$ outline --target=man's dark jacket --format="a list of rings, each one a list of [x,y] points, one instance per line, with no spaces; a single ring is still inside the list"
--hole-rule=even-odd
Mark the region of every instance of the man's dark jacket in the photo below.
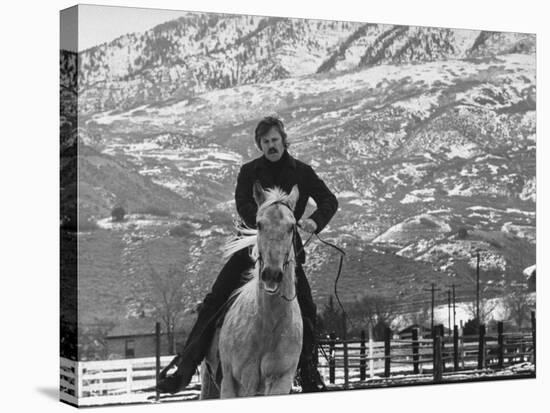
[[[264,189],[278,187],[288,194],[294,185],[298,185],[299,197],[294,210],[294,215],[297,222],[301,219],[310,197],[316,202],[317,208],[310,217],[317,225],[316,233],[318,233],[326,226],[337,210],[338,203],[336,198],[310,166],[293,158],[286,150],[278,163],[272,163],[263,156],[243,165],[239,173],[235,193],[236,209],[246,225],[252,228],[256,228],[256,216],[258,208],[253,196],[253,184],[258,180]],[[305,254],[303,251],[296,259],[301,263],[305,263]],[[302,242],[298,234],[296,248],[299,252],[302,246]]]

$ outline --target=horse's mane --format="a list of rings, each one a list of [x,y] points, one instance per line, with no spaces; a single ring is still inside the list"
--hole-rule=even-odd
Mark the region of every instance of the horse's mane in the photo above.
[[[257,238],[257,230],[246,226],[242,224],[236,226],[237,235],[230,239],[226,244],[223,249],[223,257],[226,259],[230,257],[237,252],[245,248],[253,247],[251,254],[251,258],[255,259],[257,256],[257,248],[256,244]]]
[[[278,187],[274,187],[264,191],[266,198],[264,202],[260,207],[258,212],[263,209],[268,207],[273,204],[279,202],[284,201],[288,198],[288,194]]]

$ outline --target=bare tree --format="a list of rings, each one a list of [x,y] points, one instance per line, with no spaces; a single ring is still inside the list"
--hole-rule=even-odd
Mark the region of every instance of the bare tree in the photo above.
[[[341,338],[343,335],[343,314],[341,309],[335,307],[334,303],[333,296],[330,296],[328,303],[323,306],[322,310],[318,312],[318,325],[317,327],[319,332],[330,333],[334,333]]]
[[[431,307],[428,305],[423,305],[417,312],[412,312],[408,315],[407,320],[410,324],[415,324],[421,326],[430,326],[431,322]]]
[[[484,298],[480,298],[479,305],[479,324],[487,324],[492,318],[492,314],[496,308],[498,304],[496,300],[491,300]],[[467,311],[471,319],[477,319],[477,308],[475,300],[466,305]]]
[[[181,325],[183,315],[190,305],[189,292],[185,287],[186,276],[181,267],[175,264],[170,265],[166,271],[157,271],[148,260],[146,275],[135,292],[136,298],[141,308],[147,308],[153,317],[162,321],[168,338],[168,352],[172,354],[176,352],[176,332]]]
[[[381,327],[391,325],[398,315],[398,308],[394,299],[389,297],[378,295],[365,295],[350,305],[348,312],[348,316],[353,320],[353,322],[362,325],[372,325],[375,330],[375,335],[380,335],[376,332],[384,333],[381,331]],[[378,336],[374,339],[380,339]]]
[[[518,329],[521,329],[523,324],[529,319],[529,315],[534,303],[532,296],[528,291],[526,285],[506,285],[506,294],[503,301],[507,312],[507,317],[515,322]]]

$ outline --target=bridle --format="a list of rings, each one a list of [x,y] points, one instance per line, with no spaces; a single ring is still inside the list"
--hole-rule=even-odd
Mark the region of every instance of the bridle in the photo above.
[[[286,254],[283,264],[283,273],[286,273],[290,262],[294,261],[296,254],[295,247],[296,249],[297,226],[296,222],[292,226],[292,232],[291,245]],[[258,253],[257,262],[259,266],[258,274],[261,274],[264,266],[264,261],[260,250],[258,248]],[[283,201],[276,201],[268,206],[278,205],[277,204],[284,206],[290,210],[293,215],[294,213],[293,208],[287,203]],[[279,294],[280,297],[289,302],[294,300],[297,296],[297,288],[295,285],[295,293],[293,297],[289,298],[282,293]],[[294,256],[291,258],[291,252],[294,252]]]

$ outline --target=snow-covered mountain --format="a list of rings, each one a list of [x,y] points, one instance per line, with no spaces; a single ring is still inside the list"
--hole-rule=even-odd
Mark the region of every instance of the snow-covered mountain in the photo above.
[[[325,72],[348,70],[382,64],[396,64],[494,56],[505,53],[533,53],[535,46],[535,36],[530,34],[498,33],[469,30],[387,25],[302,19],[194,13],[159,26],[140,34],[130,34],[80,53],[78,70],[81,113],[87,113],[110,109],[135,107],[144,103],[161,102],[174,98],[191,97],[207,91]]]

